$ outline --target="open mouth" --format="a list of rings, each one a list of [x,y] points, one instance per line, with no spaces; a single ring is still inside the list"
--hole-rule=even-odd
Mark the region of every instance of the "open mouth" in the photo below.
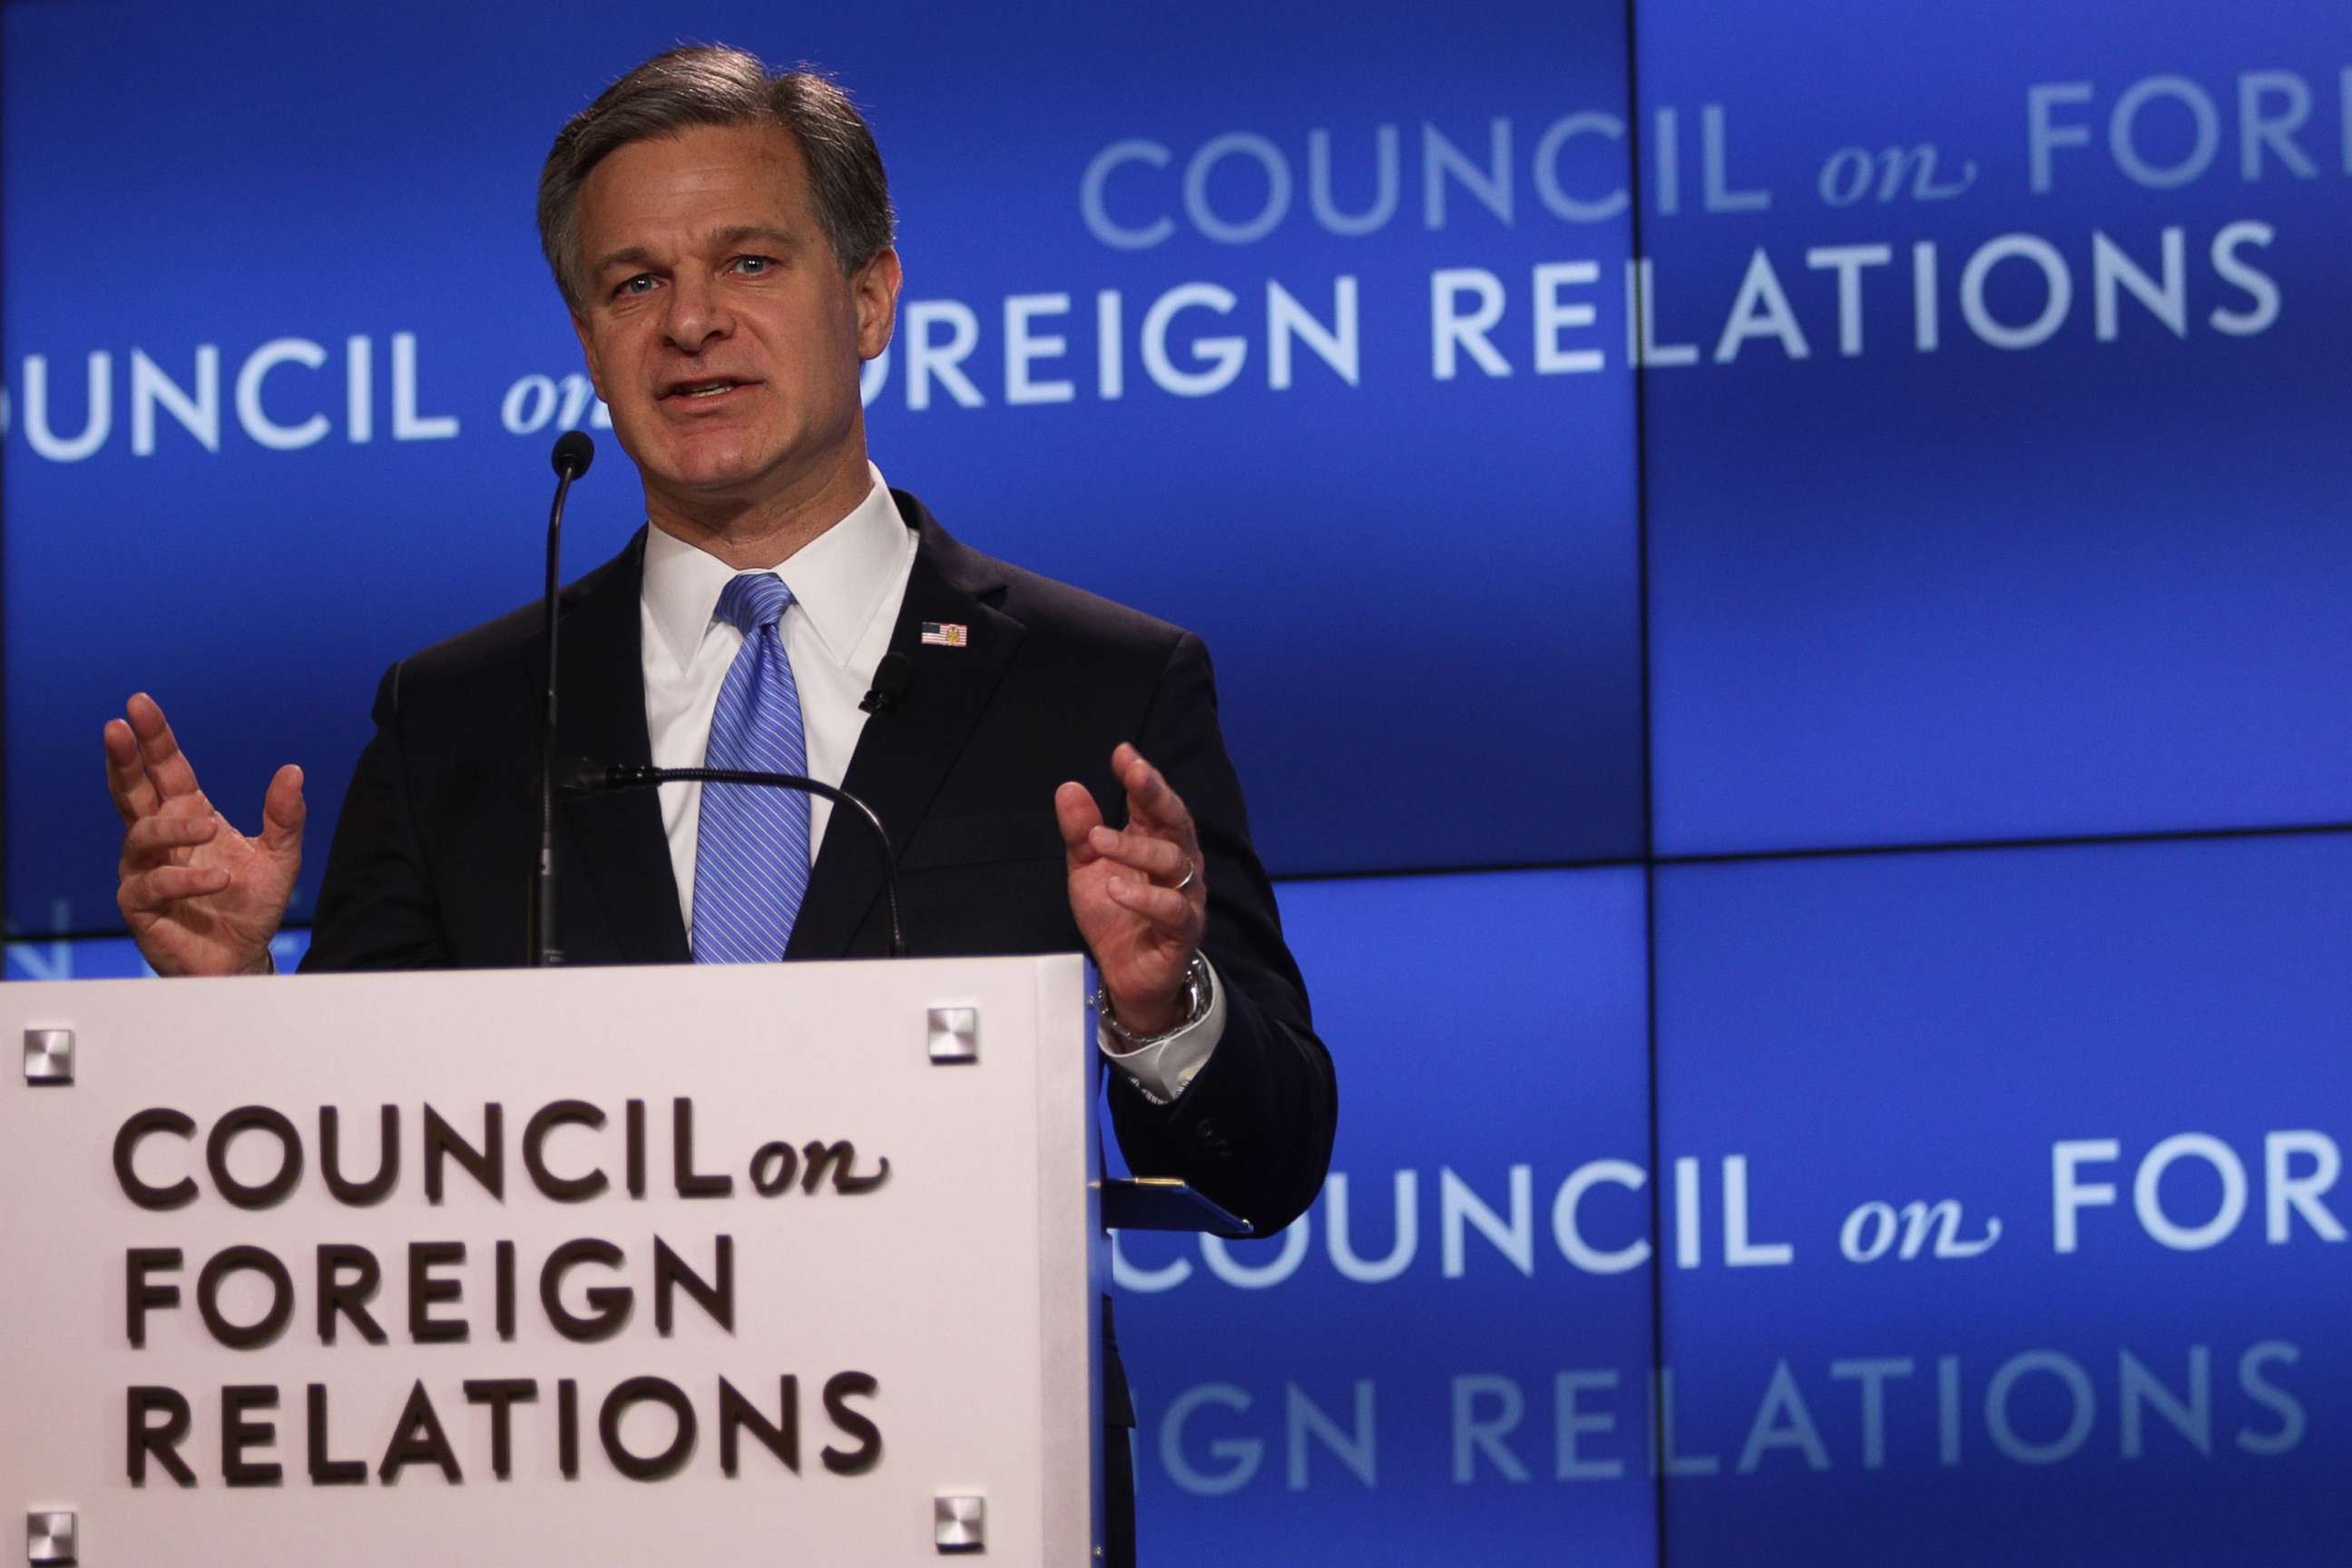
[[[707,402],[719,400],[733,393],[757,384],[728,378],[710,378],[674,384],[663,392],[660,401],[680,403]]]

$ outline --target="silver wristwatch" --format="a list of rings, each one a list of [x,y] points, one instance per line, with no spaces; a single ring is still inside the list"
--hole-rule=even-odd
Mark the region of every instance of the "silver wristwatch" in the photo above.
[[[1099,1026],[1130,1050],[1156,1044],[1200,1022],[1208,1013],[1213,996],[1213,984],[1206,958],[1195,952],[1183,974],[1187,1015],[1177,1025],[1163,1033],[1151,1036],[1139,1036],[1126,1027],[1114,1016],[1106,988],[1098,987],[1089,1003],[1097,1009]]]

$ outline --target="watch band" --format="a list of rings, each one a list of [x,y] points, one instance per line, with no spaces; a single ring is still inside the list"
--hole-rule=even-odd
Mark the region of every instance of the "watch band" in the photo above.
[[[1168,1031],[1150,1036],[1137,1035],[1116,1018],[1106,987],[1098,987],[1089,1001],[1097,1010],[1099,1026],[1130,1049],[1142,1048],[1163,1041],[1200,1022],[1207,1014],[1212,1001],[1212,981],[1206,959],[1196,951],[1190,960],[1183,975],[1187,1006],[1186,1016]]]

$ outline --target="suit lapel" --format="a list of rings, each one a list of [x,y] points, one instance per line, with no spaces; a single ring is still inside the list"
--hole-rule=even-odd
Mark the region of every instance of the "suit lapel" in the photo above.
[[[567,593],[561,633],[564,680],[558,715],[558,755],[605,763],[651,763],[644,696],[641,607],[645,537],[642,530],[619,557]],[[576,962],[684,963],[688,950],[656,794],[649,788],[560,801],[559,819],[572,849],[562,872],[591,887],[620,948],[612,957],[579,951]]]
[[[841,787],[871,805],[889,833],[894,862],[899,859],[978,722],[1024,635],[1021,623],[994,607],[1005,588],[1002,567],[950,538],[912,495],[892,491],[901,513],[919,532],[917,554],[888,647],[912,661],[912,680],[899,702],[866,721]],[[836,808],[818,855],[787,952],[791,958],[844,956],[883,888],[872,835],[849,817],[853,808]],[[924,646],[920,637],[924,623],[964,626],[969,638],[963,647]]]

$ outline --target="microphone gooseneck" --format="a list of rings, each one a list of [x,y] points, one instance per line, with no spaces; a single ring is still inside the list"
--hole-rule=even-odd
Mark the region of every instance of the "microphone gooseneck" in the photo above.
[[[558,670],[558,614],[562,518],[571,483],[586,472],[593,458],[593,442],[584,432],[569,430],[555,441],[550,458],[558,479],[548,525],[543,603],[543,636],[547,662],[545,700],[541,721],[541,834],[526,917],[527,962],[531,968],[562,964],[562,953],[555,929],[554,782],[559,682]]]
[[[835,786],[798,774],[714,768],[671,768],[624,763],[606,764],[572,757],[551,772],[563,794],[580,795],[674,783],[721,784],[802,790],[853,810],[871,831],[880,851],[889,934],[887,956],[906,957],[896,874],[895,857],[889,837],[877,814],[862,799]]]

